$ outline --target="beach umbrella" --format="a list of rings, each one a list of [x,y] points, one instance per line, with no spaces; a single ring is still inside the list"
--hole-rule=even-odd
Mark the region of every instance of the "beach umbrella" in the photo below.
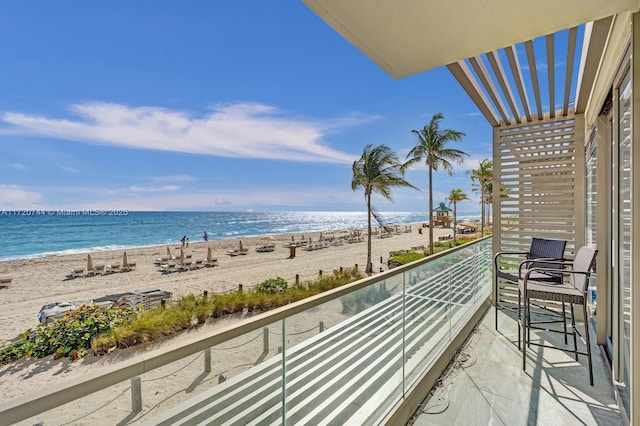
[[[211,247],[208,247],[207,252],[207,262],[211,262],[213,258],[212,256],[212,252]]]
[[[93,257],[89,254],[87,257],[87,271],[93,271],[94,269],[94,264],[92,258]]]
[[[167,255],[171,258],[169,259],[173,259],[173,257],[171,253],[170,248],[171,247],[167,246]]]
[[[243,245],[241,240],[239,240],[239,251],[243,251]]]
[[[185,259],[184,252],[182,248],[181,247],[180,254],[180,264],[183,265],[184,265]]]
[[[122,264],[123,268],[126,268],[128,265],[128,260],[126,251],[124,251],[123,256],[123,260]]]

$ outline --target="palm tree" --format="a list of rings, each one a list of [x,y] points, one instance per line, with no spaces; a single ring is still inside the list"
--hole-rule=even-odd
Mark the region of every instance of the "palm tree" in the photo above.
[[[467,171],[468,174],[471,174],[471,178],[473,182],[474,191],[480,194],[481,210],[481,236],[484,236],[485,218],[485,204],[492,200],[492,161],[486,158],[480,162],[477,169],[472,169]]]
[[[390,188],[394,186],[407,187],[418,189],[409,183],[403,178],[404,174],[404,170],[396,155],[389,147],[382,145],[374,147],[370,144],[364,148],[361,158],[353,163],[353,175],[351,186],[354,191],[361,186],[364,190],[365,201],[367,205],[368,219],[368,233],[367,260],[366,273],[371,273],[373,270],[371,259],[371,239],[372,235],[371,222],[371,216],[377,214],[371,202],[371,197],[374,192],[378,193],[388,200],[393,201],[391,195]]]
[[[461,201],[469,199],[467,195],[463,190],[459,188],[460,189],[451,189],[450,193],[446,200],[453,204],[453,208],[454,222],[453,229],[454,243],[456,240],[456,235],[457,213],[457,203]]]
[[[429,188],[429,243],[430,253],[433,254],[433,181],[432,176],[433,170],[438,170],[441,166],[449,175],[453,174],[453,163],[462,164],[464,157],[469,155],[462,151],[454,149],[446,148],[447,143],[453,141],[459,141],[466,135],[462,132],[449,129],[440,129],[439,124],[444,117],[442,113],[437,113],[432,118],[429,124],[424,126],[422,130],[411,130],[417,137],[417,143],[411,150],[407,156],[407,162],[402,166],[405,169],[414,164],[424,161],[428,168]]]

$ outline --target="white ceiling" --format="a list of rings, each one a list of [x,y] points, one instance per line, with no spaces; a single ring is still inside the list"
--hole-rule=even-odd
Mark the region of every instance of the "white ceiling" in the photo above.
[[[400,78],[539,37],[628,10],[637,11],[640,7],[640,0],[374,0],[303,0],[303,2],[332,27],[393,77]]]

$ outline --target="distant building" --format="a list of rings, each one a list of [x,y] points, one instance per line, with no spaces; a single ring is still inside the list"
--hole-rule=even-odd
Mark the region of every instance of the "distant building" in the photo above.
[[[445,203],[441,202],[438,207],[434,209],[433,214],[433,223],[435,227],[443,227],[447,228],[452,226],[452,218],[449,213],[453,211],[445,205]]]

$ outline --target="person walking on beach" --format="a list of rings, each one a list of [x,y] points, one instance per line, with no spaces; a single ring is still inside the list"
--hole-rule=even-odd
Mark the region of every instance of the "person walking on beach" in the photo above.
[[[204,241],[207,242],[208,242],[208,234],[205,229],[203,236]]]
[[[187,235],[183,236],[181,240],[180,240],[182,244],[182,248],[185,248],[185,246],[188,246],[188,240],[186,236]]]

